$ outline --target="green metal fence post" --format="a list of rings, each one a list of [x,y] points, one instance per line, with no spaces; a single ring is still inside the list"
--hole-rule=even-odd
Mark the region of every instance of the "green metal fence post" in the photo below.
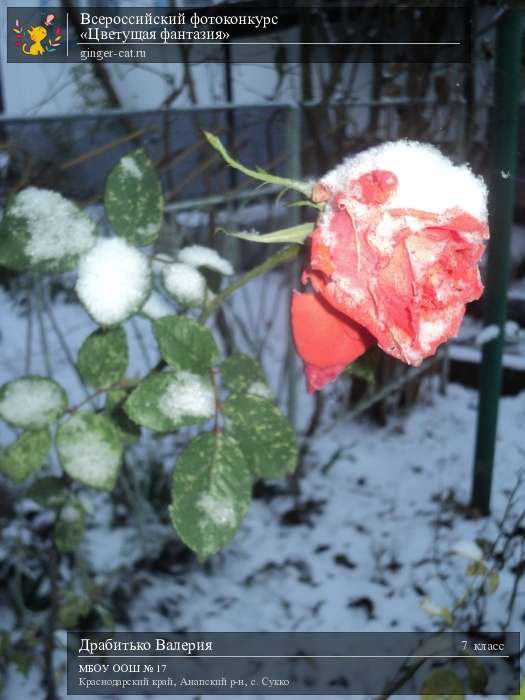
[[[495,325],[499,328],[498,336],[484,345],[481,364],[477,430],[471,500],[471,506],[484,515],[489,513],[498,413],[498,408],[502,379],[502,360],[506,314],[507,288],[509,272],[511,234],[514,204],[517,139],[519,112],[521,41],[522,29],[522,12],[516,9],[507,11],[499,21],[497,26],[494,98],[492,113],[490,152],[491,174],[490,178],[489,221],[491,236],[488,246],[486,287],[484,297],[484,326]]]

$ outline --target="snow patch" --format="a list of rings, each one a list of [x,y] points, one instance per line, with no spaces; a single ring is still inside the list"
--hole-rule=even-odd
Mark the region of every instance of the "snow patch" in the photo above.
[[[488,343],[497,338],[500,334],[500,330],[498,326],[494,324],[490,324],[482,329],[477,335],[475,339],[475,344],[478,346],[482,346]]]
[[[126,156],[121,159],[120,164],[123,173],[130,176],[138,179],[142,178],[142,172],[133,157],[129,156]]]
[[[6,388],[5,393],[0,403],[0,416],[9,423],[25,428],[39,428],[45,426],[61,412],[64,404],[64,396],[59,387],[50,382],[36,378],[21,378],[10,383]]]
[[[181,249],[178,254],[178,260],[191,266],[196,267],[205,267],[216,271],[224,275],[232,275],[234,271],[230,262],[221,256],[213,249],[199,245],[193,245]]]
[[[272,398],[271,392],[268,386],[264,382],[260,381],[256,381],[251,384],[248,388],[247,393],[253,395],[258,396],[264,398]]]
[[[103,438],[98,436],[96,432],[89,430],[85,430],[82,414],[77,414],[70,419],[67,426],[71,429],[79,428],[72,438],[61,443],[59,449],[60,457],[66,471],[72,478],[96,488],[104,488],[113,481],[115,473],[120,465],[120,451]]]
[[[148,295],[151,285],[150,267],[147,258],[138,250],[120,238],[102,239],[80,261],[76,290],[80,299],[95,321],[105,326],[122,322],[141,307]]]
[[[432,320],[421,319],[418,338],[420,344],[424,352],[428,352],[433,344],[437,340],[443,336],[449,324],[449,320],[446,318],[441,318],[437,317]]]
[[[398,180],[398,186],[386,204],[390,208],[410,208],[439,213],[454,208],[460,208],[483,222],[487,220],[487,188],[482,178],[475,175],[467,165],[457,166],[432,145],[408,140],[391,141],[364,151],[348,158],[321,178],[320,182],[334,192],[346,190],[349,182],[372,170],[378,169],[393,172]]]
[[[196,307],[201,306],[205,303],[207,287],[205,277],[194,267],[180,262],[167,265],[165,265],[162,271],[163,282],[166,289],[179,303],[183,305]]]
[[[224,496],[214,496],[209,493],[203,493],[197,502],[197,506],[215,525],[226,527],[233,527],[236,523],[235,510],[231,499]]]
[[[95,244],[95,232],[96,224],[81,212],[74,204],[55,192],[35,187],[28,187],[17,194],[13,205],[10,210],[11,215],[25,219],[30,236],[25,246],[25,253],[34,264],[82,254],[88,251]]]
[[[215,397],[211,384],[199,376],[188,371],[182,371],[174,374],[174,380],[168,386],[159,399],[159,409],[163,414],[174,422],[186,417],[211,418],[215,412]]]

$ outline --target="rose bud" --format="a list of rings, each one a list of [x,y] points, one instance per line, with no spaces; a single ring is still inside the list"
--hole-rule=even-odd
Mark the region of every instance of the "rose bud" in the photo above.
[[[315,188],[316,200],[325,202],[311,238],[309,263],[301,280],[312,285],[313,293],[293,293],[291,305],[292,332],[296,348],[304,363],[308,391],[318,390],[331,381],[371,345],[377,345],[386,353],[410,365],[417,366],[443,343],[457,334],[468,302],[479,298],[483,290],[478,267],[488,235],[487,218],[487,191],[482,178],[475,176],[466,165],[456,166],[433,146],[402,140],[371,148],[347,160],[320,179]]]

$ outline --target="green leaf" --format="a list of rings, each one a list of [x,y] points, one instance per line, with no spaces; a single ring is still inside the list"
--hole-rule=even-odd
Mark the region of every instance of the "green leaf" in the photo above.
[[[16,482],[21,482],[40,468],[48,453],[52,445],[51,436],[47,427],[39,430],[23,432],[14,442],[5,449],[0,452],[0,471],[11,479]]]
[[[53,536],[55,544],[58,550],[62,552],[68,552],[73,551],[78,548],[84,536],[86,524],[86,515],[84,509],[80,500],[74,496],[70,496],[61,507],[57,515],[54,525]]]
[[[322,210],[323,208],[322,204],[317,204],[309,200],[300,200],[289,203],[287,206],[290,208],[299,207],[304,207],[313,208],[317,210]]]
[[[112,490],[116,482],[121,462],[123,445],[119,432],[107,416],[88,412],[82,412],[76,414],[66,422],[61,425],[57,433],[56,442],[61,462],[65,471],[74,479],[94,488],[102,490]]]
[[[124,404],[129,395],[125,390],[117,389],[107,393],[106,398],[106,405],[105,409],[108,416],[117,428],[121,436],[124,445],[130,445],[135,443],[140,438],[141,432],[140,427],[130,419],[125,410]]]
[[[496,569],[492,569],[488,575],[485,584],[485,590],[488,595],[493,594],[498,589],[500,580],[499,573]]]
[[[189,425],[201,422],[210,418],[215,415],[215,398],[212,384],[209,378],[183,370],[158,373],[153,374],[141,382],[128,398],[124,406],[128,416],[138,424],[156,431],[170,431],[185,425]]]
[[[469,686],[472,692],[476,694],[484,694],[489,678],[484,666],[480,660],[472,656],[465,656],[464,661],[467,669]]]
[[[208,289],[214,293],[218,293],[221,287],[222,281],[222,275],[219,271],[205,267],[201,266],[197,268],[204,277],[205,278]]]
[[[172,504],[169,509],[173,524],[180,537],[198,556],[202,560],[224,547],[236,533],[250,505],[251,497],[252,476],[244,456],[236,442],[229,436],[216,431],[205,433],[192,440],[177,460],[172,482]]]
[[[262,368],[258,362],[252,358],[242,353],[234,353],[225,360],[220,367],[222,380],[226,387],[232,391],[239,392],[249,392],[250,387],[257,386],[261,384],[266,386],[266,379]]]
[[[164,204],[160,180],[152,163],[145,153],[143,149],[138,149],[122,158],[111,172],[107,180],[105,194],[105,205],[108,218],[116,233],[135,245],[141,246],[149,244],[157,238],[163,222]]]
[[[192,319],[182,316],[170,315],[154,321],[154,330],[161,354],[168,364],[179,369],[185,369],[200,374],[207,374],[217,362],[219,354],[217,346],[210,330]]]
[[[65,628],[72,628],[78,625],[82,618],[89,614],[92,606],[91,601],[86,597],[71,592],[67,592],[62,603],[59,608],[58,617],[59,625]]]
[[[0,418],[17,427],[32,429],[42,428],[56,420],[65,411],[68,401],[64,389],[57,383],[49,379],[33,375],[27,375],[19,379],[13,380],[3,385],[0,389]]]
[[[284,414],[270,400],[256,395],[235,393],[231,395],[223,406],[223,412],[227,419],[227,432],[233,436],[240,446],[254,475],[263,478],[279,478],[294,471],[298,457],[297,443],[294,431]]]
[[[29,651],[25,649],[18,648],[11,652],[10,656],[10,660],[14,663],[20,673],[27,677],[34,661],[33,654]]]
[[[125,330],[122,326],[114,326],[107,329],[99,329],[86,338],[81,347],[78,354],[77,367],[81,377],[84,382],[98,389],[106,388],[119,381],[125,374],[128,364],[128,348]]]
[[[97,625],[97,629],[109,629],[113,630],[115,626],[114,618],[110,610],[106,606],[99,604],[94,605],[94,610],[97,614],[100,621],[100,624]]]
[[[464,696],[464,688],[461,680],[455,672],[445,669],[439,669],[432,672],[425,680],[422,687],[421,694],[422,700],[432,700],[437,696],[442,700],[463,700]]]
[[[484,575],[486,573],[487,569],[485,562],[481,561],[472,561],[467,565],[466,570],[466,574],[472,577]]]
[[[346,372],[363,380],[370,384],[374,384],[376,380],[376,372],[380,357],[380,350],[376,347],[372,347],[361,356],[355,360],[345,368]]]
[[[453,616],[450,608],[446,607],[440,607],[428,598],[424,598],[421,602],[421,607],[427,614],[435,617],[439,617],[449,626],[453,626]]]
[[[53,509],[61,506],[67,498],[68,494],[66,488],[66,484],[63,478],[51,476],[47,476],[34,481],[28,490],[26,496],[45,508]]]
[[[236,232],[238,233],[229,232],[224,229],[218,229],[229,236],[236,238],[250,241],[260,243],[272,244],[285,242],[302,244],[314,229],[314,224],[310,223],[305,223],[266,234],[262,234],[247,232]]]
[[[72,269],[76,266],[79,256],[87,252],[95,242],[96,224],[71,202],[57,193],[49,190],[29,186],[8,198],[4,216],[0,225],[0,264],[12,270],[19,271],[61,272]]]
[[[204,135],[209,144],[217,151],[228,165],[248,176],[261,181],[272,184],[280,185],[286,188],[295,190],[300,192],[307,196],[311,195],[311,184],[309,183],[276,176],[269,173],[260,168],[254,170],[243,165],[232,157],[223,145],[220,139],[215,135],[204,130]]]

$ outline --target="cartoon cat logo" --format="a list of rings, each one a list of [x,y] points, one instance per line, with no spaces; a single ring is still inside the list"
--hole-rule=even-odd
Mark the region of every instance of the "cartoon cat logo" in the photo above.
[[[41,25],[24,28],[17,18],[13,30],[15,34],[15,46],[20,49],[22,53],[28,56],[41,56],[48,52],[53,52],[59,47],[62,37],[62,32],[60,26],[54,26],[55,15],[49,14],[45,18]]]

